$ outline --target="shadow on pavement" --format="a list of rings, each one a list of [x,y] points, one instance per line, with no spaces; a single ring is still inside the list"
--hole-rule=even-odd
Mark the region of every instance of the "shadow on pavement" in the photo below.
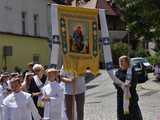
[[[97,104],[102,102],[96,101],[94,102],[88,102],[85,104]]]
[[[87,94],[86,97],[88,97],[93,96],[97,94],[100,94],[102,92],[93,92],[95,93]]]
[[[159,90],[154,90],[147,92],[140,96],[150,96],[159,92],[160,92]]]
[[[90,89],[97,87],[99,85],[87,85],[86,88],[87,90]]]
[[[102,95],[96,97],[100,98],[103,97],[101,98],[105,97],[115,94],[116,94],[116,90],[115,92],[112,92]]]
[[[85,82],[86,84],[93,80],[97,77],[101,75],[100,73],[97,75],[96,76],[91,73],[86,73],[85,76]]]
[[[160,80],[153,80],[153,82],[160,83]]]

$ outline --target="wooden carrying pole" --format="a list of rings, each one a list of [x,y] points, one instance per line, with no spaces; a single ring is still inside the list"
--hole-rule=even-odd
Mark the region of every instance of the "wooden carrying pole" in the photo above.
[[[73,87],[72,85],[73,89],[73,95],[72,100],[73,98],[72,103],[72,120],[75,120],[75,111],[76,109],[75,108],[75,103],[76,105],[75,101],[76,103],[75,98],[75,96],[76,92],[75,94],[76,88],[76,84],[75,86],[76,80],[74,75],[74,79],[72,83]]]

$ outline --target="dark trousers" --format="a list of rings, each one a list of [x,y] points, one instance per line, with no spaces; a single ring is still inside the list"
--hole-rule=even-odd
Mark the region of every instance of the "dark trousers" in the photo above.
[[[43,118],[44,112],[44,108],[38,107],[36,107],[41,117]],[[33,115],[32,116],[32,120],[34,120]]]
[[[44,108],[39,107],[37,108],[39,113],[42,118],[44,113]]]
[[[77,116],[77,120],[83,120],[84,118],[84,109],[85,97],[85,93],[80,93],[82,94],[72,95],[65,95],[65,99],[66,111],[68,119],[69,120],[73,120],[73,113],[74,115],[73,110],[73,100],[75,96],[76,106]]]
[[[117,96],[117,120],[143,120],[140,108],[139,109],[138,101],[134,100],[130,100],[129,110],[129,114],[128,115],[124,115],[123,104],[123,96]]]

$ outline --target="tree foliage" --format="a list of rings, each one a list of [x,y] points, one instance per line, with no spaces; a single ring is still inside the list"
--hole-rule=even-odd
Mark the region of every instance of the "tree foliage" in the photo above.
[[[138,48],[134,51],[130,51],[130,55],[131,59],[133,57],[146,57],[150,56],[149,52],[147,51],[143,48]]]
[[[124,55],[128,55],[128,44],[120,42],[118,43],[114,43],[111,45],[112,55],[114,65],[118,65],[118,60],[120,56]]]
[[[160,1],[158,0],[115,0],[116,5],[119,7],[123,15],[123,19],[126,21],[128,30],[133,33],[134,33],[135,37],[135,38],[139,39],[140,38],[146,40],[146,41],[154,39],[154,40],[159,41],[160,41]]]
[[[155,65],[156,64],[160,64],[160,53],[159,52],[154,55],[147,57],[147,58],[150,63]]]

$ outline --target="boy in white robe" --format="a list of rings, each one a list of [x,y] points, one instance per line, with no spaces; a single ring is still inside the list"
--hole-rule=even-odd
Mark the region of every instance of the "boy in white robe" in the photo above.
[[[43,96],[45,96],[41,99],[45,102],[44,113],[44,120],[63,120],[63,112],[64,112],[62,108],[64,107],[63,104],[64,106],[63,101],[64,103],[63,94],[63,89],[56,80],[57,74],[58,71],[55,69],[48,69],[47,72],[48,80],[48,84],[44,86],[43,91]]]
[[[2,85],[3,84],[2,77],[1,75],[0,78],[0,120],[4,120],[2,118],[2,102],[4,98],[4,89]]]
[[[3,118],[2,107],[3,95],[0,93],[0,120],[3,120],[2,116]]]
[[[20,79],[16,77],[10,80],[11,87],[13,92],[9,95],[3,100],[3,110],[4,116],[3,120],[32,120],[32,115],[34,119],[35,120],[41,120],[41,118],[34,104],[30,94],[25,92],[21,91],[21,86]]]

